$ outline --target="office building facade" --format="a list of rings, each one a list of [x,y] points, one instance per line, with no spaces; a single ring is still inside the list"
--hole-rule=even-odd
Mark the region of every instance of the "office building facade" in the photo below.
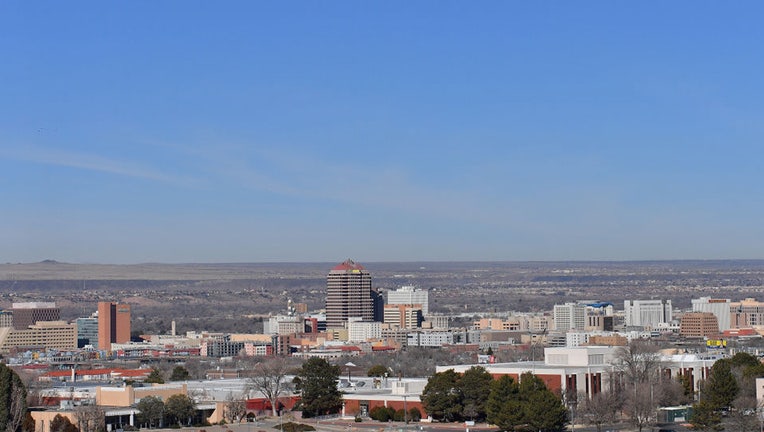
[[[693,312],[709,312],[716,316],[718,323],[719,331],[722,332],[731,328],[731,310],[730,312],[731,303],[731,299],[718,299],[707,297],[702,297],[700,298],[691,300]]]
[[[396,290],[388,292],[388,296],[387,305],[420,305],[423,315],[426,316],[429,314],[428,297],[428,291],[419,289],[413,286],[403,286]]]
[[[326,316],[327,328],[339,328],[346,327],[349,318],[359,318],[363,321],[374,321],[374,312],[372,294],[371,275],[363,266],[348,259],[330,270],[327,279]]]
[[[54,302],[25,302],[23,303],[13,303],[11,310],[13,314],[13,327],[20,330],[26,329],[40,321],[60,321],[60,309],[56,306]]]
[[[129,304],[121,304],[109,302],[98,302],[98,346],[100,349],[109,350],[112,343],[125,343],[130,341],[131,325],[131,308]]]
[[[671,300],[624,300],[624,325],[627,327],[647,327],[651,328],[656,327],[660,324],[669,324],[672,320],[672,307]]]

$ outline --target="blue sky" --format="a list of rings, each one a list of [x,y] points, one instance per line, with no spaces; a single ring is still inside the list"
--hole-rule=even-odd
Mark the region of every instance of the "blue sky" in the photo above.
[[[160,262],[340,261],[499,260],[588,260],[764,258],[764,207],[761,197],[764,150],[764,31],[761,2],[452,2],[448,1],[324,2],[38,2],[0,2],[0,262],[60,261],[117,263]]]

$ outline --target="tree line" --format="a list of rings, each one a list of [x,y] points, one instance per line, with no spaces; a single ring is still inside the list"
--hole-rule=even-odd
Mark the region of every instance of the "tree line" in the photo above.
[[[428,382],[421,396],[422,403],[426,411],[435,421],[446,422],[456,422],[470,420],[479,422],[486,421],[497,426],[502,430],[555,432],[564,430],[568,421],[568,411],[560,397],[547,388],[542,380],[530,372],[524,373],[517,380],[507,375],[494,379],[483,367],[475,366],[460,375],[452,369],[434,374]]]

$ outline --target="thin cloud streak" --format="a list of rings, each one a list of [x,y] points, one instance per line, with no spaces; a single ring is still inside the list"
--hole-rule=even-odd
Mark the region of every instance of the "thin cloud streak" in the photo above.
[[[56,149],[49,149],[38,147],[26,147],[14,149],[0,149],[0,158],[39,164],[57,166],[80,169],[146,180],[157,181],[170,184],[189,187],[198,184],[196,180],[186,177],[169,175],[163,172],[124,161],[117,160],[97,155],[64,151]]]

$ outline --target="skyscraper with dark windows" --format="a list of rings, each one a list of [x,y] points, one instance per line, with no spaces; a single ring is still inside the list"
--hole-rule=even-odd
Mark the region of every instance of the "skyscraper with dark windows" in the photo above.
[[[326,322],[327,328],[341,328],[346,326],[349,318],[360,318],[364,321],[374,321],[374,306],[370,273],[362,266],[349,259],[331,269],[327,277]]]

